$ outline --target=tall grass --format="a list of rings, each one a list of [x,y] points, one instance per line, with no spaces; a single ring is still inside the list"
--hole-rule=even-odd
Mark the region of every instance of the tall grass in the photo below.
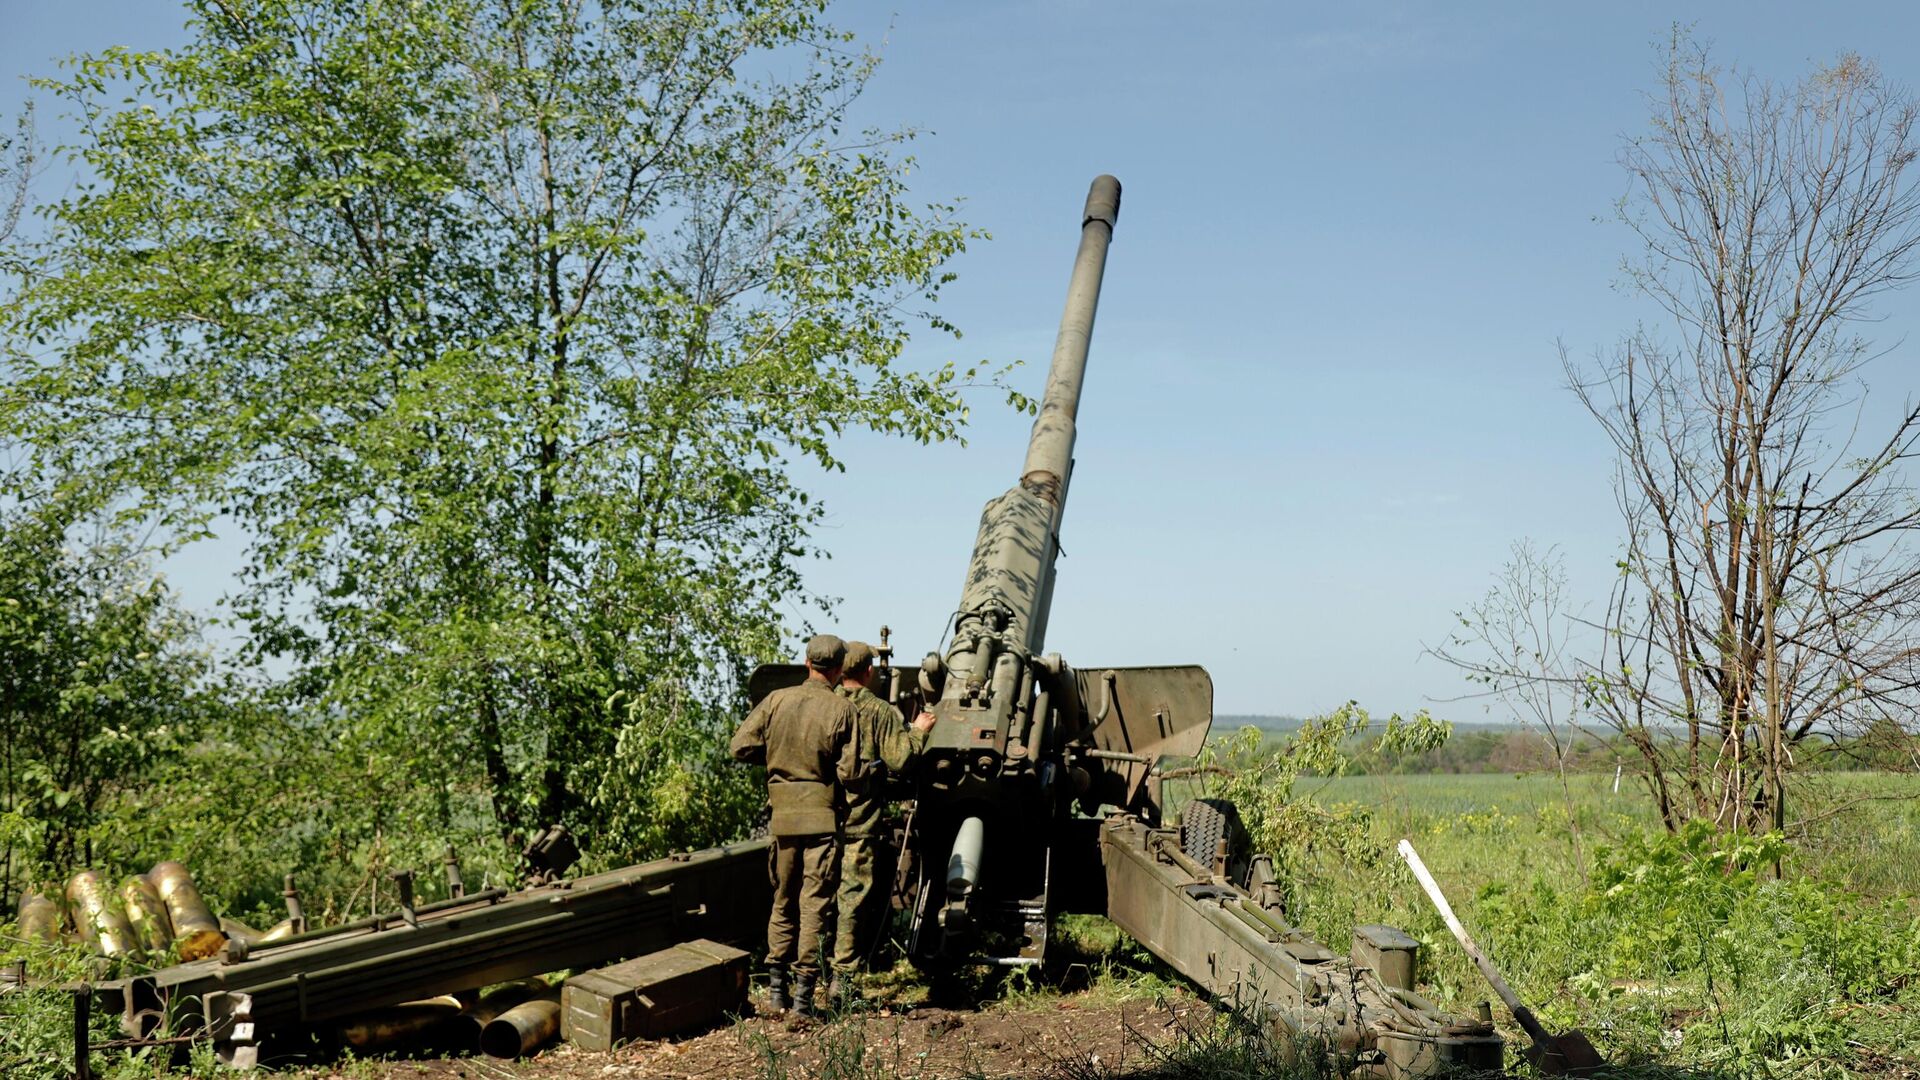
[[[1619,1062],[1683,1066],[1740,1074],[1821,1077],[1910,1075],[1920,1061],[1920,780],[1887,775],[1831,774],[1803,792],[1799,809],[1807,824],[1776,845],[1762,838],[1715,837],[1703,830],[1674,838],[1659,830],[1642,792],[1612,789],[1612,775],[1576,777],[1570,799],[1552,777],[1486,775],[1367,776],[1315,781],[1305,789],[1316,800],[1367,806],[1382,840],[1406,836],[1418,847],[1468,927],[1550,1025],[1586,1027]],[[1293,918],[1337,948],[1355,923],[1379,921],[1404,926],[1424,943],[1424,978],[1435,998],[1462,1011],[1491,996],[1417,886],[1398,864],[1361,868],[1319,862],[1293,888]]]

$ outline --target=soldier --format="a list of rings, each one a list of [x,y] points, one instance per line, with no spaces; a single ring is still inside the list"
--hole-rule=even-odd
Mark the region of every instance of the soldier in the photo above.
[[[855,781],[859,755],[853,704],[835,693],[846,650],[841,638],[823,633],[809,640],[806,652],[808,678],[804,683],[772,692],[752,710],[730,744],[735,759],[766,766],[771,811],[770,875],[774,896],[768,927],[769,990],[773,1009],[784,1012],[791,1004],[801,1016],[814,1016],[813,995],[818,972],[822,925],[833,901],[836,836],[844,810],[844,784]],[[793,998],[789,1000],[787,976],[791,965]]]
[[[839,691],[856,707],[860,784],[848,793],[839,862],[838,919],[833,954],[830,999],[837,1005],[845,1002],[852,991],[851,977],[860,965],[859,947],[868,940],[881,896],[874,883],[879,845],[885,841],[880,834],[881,817],[885,807],[884,784],[886,773],[901,774],[920,756],[936,717],[923,709],[909,729],[898,710],[872,692],[874,649],[857,641],[848,643]]]

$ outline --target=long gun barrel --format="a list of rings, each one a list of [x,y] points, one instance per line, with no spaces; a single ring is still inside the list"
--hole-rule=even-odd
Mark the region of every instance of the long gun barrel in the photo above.
[[[1075,799],[1122,804],[1138,794],[1150,759],[1129,750],[1115,751],[1138,775],[1109,771],[1097,756],[1110,751],[1090,744],[1066,749],[1090,725],[1079,677],[1056,656],[1043,656],[1076,436],[1076,420],[1107,256],[1119,214],[1121,185],[1106,174],[1093,181],[1081,214],[1079,243],[1048,375],[1018,483],[985,505],[944,657],[928,657],[921,689],[937,717],[919,770],[920,786],[911,842],[926,862],[915,910],[911,949],[918,958],[963,955],[986,935],[1020,941],[1012,956],[1001,951],[997,963],[1037,963],[1045,948],[1048,919],[1062,898],[1050,882],[1063,868],[1054,854],[1070,851],[1089,860],[1097,853],[1096,819],[1069,820],[1067,805]],[[1090,862],[1067,876],[1098,891],[1098,867]],[[1189,668],[1186,680],[1197,693],[1205,674]],[[1106,712],[1117,715],[1110,679]],[[1098,897],[1082,897],[1098,911]]]
[[[1093,181],[1083,212],[1082,234],[1041,407],[1034,426],[1021,479],[1023,487],[1058,507],[1064,505],[1065,485],[1071,468],[1077,410],[1105,268],[1106,256],[1118,217],[1121,189],[1118,179],[1104,174]]]
[[[1081,236],[1042,402],[1035,421],[1019,484],[986,506],[954,624],[954,639],[945,661],[953,677],[943,698],[976,706],[990,703],[981,697],[1008,699],[1018,690],[1019,668],[1043,648],[1076,434],[1075,424],[1108,251],[1118,217],[1121,189],[1118,179],[1106,174],[1093,180],[1082,215]],[[997,705],[1003,719],[1012,701]]]

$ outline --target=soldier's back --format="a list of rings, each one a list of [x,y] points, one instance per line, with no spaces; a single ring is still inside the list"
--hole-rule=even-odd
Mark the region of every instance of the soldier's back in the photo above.
[[[822,684],[811,680],[800,685],[776,690],[763,703],[769,714],[766,735],[766,765],[770,780],[834,784],[837,759],[846,740],[851,737],[855,716],[851,703]]]

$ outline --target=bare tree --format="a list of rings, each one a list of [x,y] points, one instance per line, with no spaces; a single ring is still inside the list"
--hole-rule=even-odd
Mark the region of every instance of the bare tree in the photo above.
[[[1567,576],[1562,555],[1556,548],[1540,549],[1528,540],[1517,541],[1486,595],[1456,614],[1457,625],[1443,644],[1426,649],[1428,654],[1460,669],[1480,690],[1469,696],[1496,699],[1526,726],[1538,729],[1548,741],[1566,809],[1577,869],[1585,876],[1584,852],[1577,806],[1568,775],[1581,749],[1596,749],[1599,741],[1582,727],[1583,704],[1589,692],[1574,643],[1586,626],[1569,607]]]
[[[1910,732],[1920,685],[1920,501],[1911,480],[1920,408],[1870,408],[1864,374],[1885,354],[1859,332],[1876,298],[1914,277],[1920,201],[1914,174],[1916,105],[1868,62],[1848,54],[1789,88],[1714,66],[1706,49],[1679,36],[1667,52],[1663,86],[1652,96],[1652,131],[1627,143],[1621,159],[1634,184],[1620,214],[1645,246],[1627,266],[1628,281],[1665,316],[1661,329],[1642,328],[1590,363],[1564,361],[1571,386],[1616,449],[1616,498],[1628,532],[1620,575],[1603,617],[1604,653],[1583,665],[1587,709],[1640,753],[1647,782],[1669,827],[1702,816],[1724,827],[1779,828],[1787,824],[1788,779],[1811,741],[1889,730]]]

